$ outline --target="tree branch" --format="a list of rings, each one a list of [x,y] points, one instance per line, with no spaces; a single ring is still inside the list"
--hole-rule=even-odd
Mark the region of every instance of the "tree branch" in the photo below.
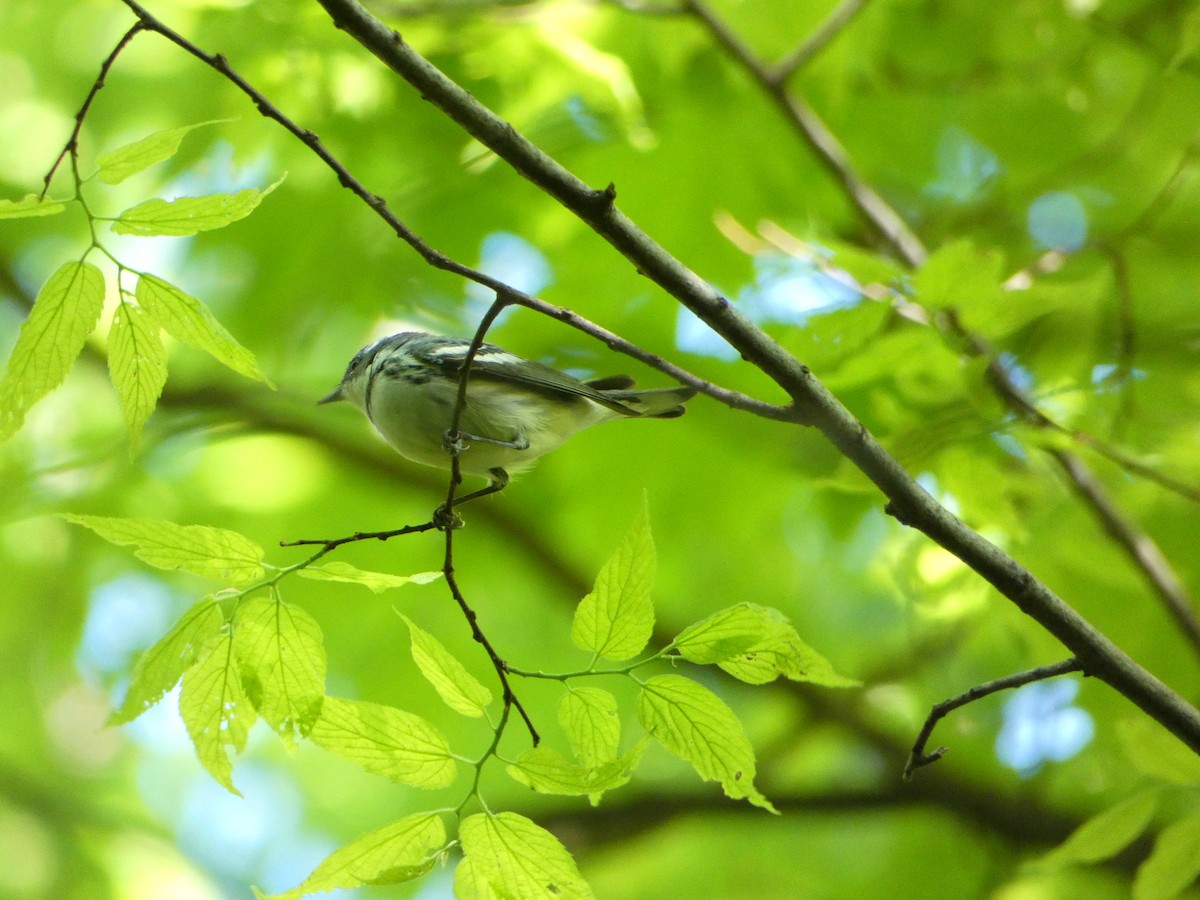
[[[921,266],[928,253],[898,215],[855,171],[846,153],[820,118],[769,69],[761,64],[729,28],[700,0],[686,0],[686,7],[707,27],[711,34],[783,109],[785,117],[831,171],[865,217],[885,236],[895,252],[913,268]],[[1200,653],[1200,636],[1189,622],[1195,623],[1194,603],[1151,538],[1126,519],[1093,474],[1078,456],[1055,450],[1051,454],[1077,492],[1145,576],[1195,648]],[[956,338],[968,353],[986,360],[989,380],[996,394],[1028,424],[1059,432],[1109,458],[1129,471],[1192,500],[1200,500],[1200,490],[1173,479],[1089,434],[1064,427],[1040,410],[1034,400],[1013,381],[986,339],[966,328],[953,310],[931,313],[905,299],[897,299],[923,314],[909,317],[938,329],[944,336]],[[1174,187],[1184,166],[1182,162],[1160,197]],[[1117,267],[1118,287],[1128,294],[1129,286],[1121,283],[1122,268]],[[1132,330],[1122,318],[1123,332]]]
[[[1074,657],[1064,661],[996,679],[974,687],[964,693],[937,704],[933,707],[917,737],[903,772],[904,780],[910,781],[915,770],[938,761],[947,751],[948,747],[942,746],[929,754],[925,753],[926,744],[938,722],[952,711],[998,691],[1016,688],[1038,681],[1060,676],[1072,672],[1084,670],[1081,664]]]
[[[614,247],[640,271],[689,308],[791,396],[803,421],[815,426],[890,498],[887,508],[899,520],[918,529],[958,557],[1067,646],[1090,674],[1108,683],[1200,754],[1200,713],[1134,661],[1016,561],[967,526],[939,504],[912,479],[863,426],[809,371],[711,286],[658,245],[615,206],[615,190],[594,190],[558,164],[408,46],[399,35],[369,14],[356,0],[318,0],[336,25],[349,34],[463,128],[537,186],[561,202]]]
[[[138,17],[141,29],[159,34],[218,72],[249,97],[262,115],[278,123],[315,153],[335,174],[342,185],[362,200],[406,243],[431,266],[469,280],[507,298],[508,302],[543,314],[604,342],[610,349],[622,353],[664,373],[731,407],[777,421],[795,421],[795,412],[788,407],[767,403],[707,381],[622,338],[569,309],[552,305],[517,290],[502,281],[455,260],[432,247],[410,229],[392,212],[385,199],[369,191],[325,146],[315,133],[302,127],[276,107],[270,100],[236,72],[222,55],[208,53],[163,23],[134,0],[122,0]],[[608,197],[608,192],[600,192],[601,199]]]

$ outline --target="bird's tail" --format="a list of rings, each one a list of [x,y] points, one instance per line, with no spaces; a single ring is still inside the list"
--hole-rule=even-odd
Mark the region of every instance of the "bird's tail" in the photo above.
[[[631,411],[627,414],[638,417],[675,418],[684,414],[685,410],[684,403],[698,393],[694,387],[682,387],[642,390],[602,390],[605,395]]]

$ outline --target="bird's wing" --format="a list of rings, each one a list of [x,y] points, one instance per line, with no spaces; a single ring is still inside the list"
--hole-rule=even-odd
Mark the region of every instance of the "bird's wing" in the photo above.
[[[639,412],[611,397],[595,387],[547,365],[520,357],[495,345],[483,343],[472,362],[471,377],[515,384],[552,396],[569,397],[576,396],[585,398],[626,416],[641,416]],[[425,355],[426,361],[433,365],[445,368],[457,374],[468,349],[467,344],[455,342],[432,347]],[[605,387],[617,378],[601,379]]]

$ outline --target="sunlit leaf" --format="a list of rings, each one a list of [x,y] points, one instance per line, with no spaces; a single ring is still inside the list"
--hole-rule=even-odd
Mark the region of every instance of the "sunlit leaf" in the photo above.
[[[275,600],[257,599],[239,605],[234,620],[235,644],[247,693],[258,714],[289,743],[295,738],[308,735],[322,712],[326,663],[322,632],[317,622],[305,611],[296,605]]]
[[[425,572],[404,576],[362,570],[348,563],[336,561],[328,563],[310,566],[297,570],[298,575],[315,580],[322,580],[358,584],[366,587],[376,593],[381,593],[391,588],[401,587],[410,583],[419,584],[426,584],[443,576],[440,571]]]
[[[71,262],[60,267],[45,283],[20,331],[0,386],[0,441],[6,440],[19,430],[27,413],[37,401],[62,383],[99,319],[105,296],[104,278],[99,269],[87,262]]]
[[[718,781],[727,795],[735,799],[746,799],[753,804],[774,812],[773,806],[754,786],[756,767],[753,749],[744,732],[741,723],[727,705],[711,691],[692,680],[678,675],[664,675],[651,678],[644,684],[637,701],[637,714],[642,725],[669,752],[690,763],[703,779]]]
[[[525,817],[511,812],[495,814],[475,814],[464,819],[460,827],[460,838],[465,858],[472,866],[471,879],[485,882],[497,897],[525,900],[590,900],[594,895],[581,876],[573,859],[557,838]]]
[[[592,767],[606,763],[616,757],[619,745],[621,727],[617,701],[611,693],[603,689],[591,687],[572,687],[561,698],[558,713],[558,720],[565,730],[573,751],[584,765]]]
[[[226,751],[227,746],[239,754],[244,750],[248,733],[256,718],[253,706],[244,692],[234,651],[232,634],[228,630],[203,649],[196,664],[184,674],[180,700],[180,713],[202,764],[214,779],[232,793],[240,795],[232,781],[232,765]]]
[[[88,528],[111,543],[123,546],[133,545],[138,558],[155,567],[168,570],[182,570],[206,577],[244,584],[257,580],[264,575],[262,548],[245,536],[230,530],[198,525],[179,525],[170,522],[142,519],[130,519],[63,513],[62,518]]]
[[[492,700],[492,693],[469,673],[463,664],[446,649],[438,640],[411,621],[408,617],[402,616],[410,631],[411,639],[411,651],[418,668],[450,708],[461,714],[472,717],[481,717]]]
[[[235,340],[219,322],[204,303],[156,276],[144,274],[139,277],[135,291],[135,296],[139,304],[158,325],[174,338],[194,348],[208,353],[220,363],[244,376],[270,384],[261,371],[253,354]]]
[[[580,648],[615,661],[630,659],[644,648],[653,630],[654,613],[651,595],[655,575],[656,557],[649,522],[648,508],[644,509],[613,555],[601,568],[592,591],[579,604],[576,609],[571,634],[573,642]]]
[[[197,197],[185,197],[172,200],[153,199],[145,201],[120,213],[112,224],[114,233],[144,236],[188,236],[225,227],[250,215],[267,195],[278,186],[277,182],[264,190],[244,189],[234,194],[214,194]]]
[[[826,659],[802,641],[786,617],[777,610],[751,603],[743,603],[717,612],[684,630],[674,641],[674,647],[684,658],[699,664],[716,664],[740,680],[753,684],[769,683],[781,675],[791,680],[809,682],[829,687],[856,686],[858,682],[837,674]]]
[[[440,816],[434,813],[418,813],[363,835],[326,857],[300,885],[291,890],[276,894],[266,895],[256,891],[257,895],[265,900],[299,900],[306,895],[338,889],[348,889],[368,885],[384,885],[397,884],[422,876],[432,869],[446,841],[445,829]]]
[[[208,125],[231,121],[223,119],[161,130],[117,149],[99,156],[97,162],[99,169],[97,174],[100,180],[111,185],[119,183],[127,178],[175,155],[183,139],[189,132]]]
[[[589,796],[595,804],[603,792],[617,788],[629,782],[647,744],[644,738],[630,752],[594,767],[572,762],[551,747],[541,746],[525,751],[505,769],[512,778],[536,791],[543,793],[573,796]]]
[[[130,684],[122,704],[110,717],[110,724],[121,724],[132,720],[158,702],[166,692],[172,689],[186,671],[195,663],[200,649],[216,637],[225,621],[218,604],[211,598],[205,598],[190,608],[162,638],[142,654],[132,672]]]
[[[66,209],[68,203],[47,199],[43,200],[36,194],[29,194],[20,200],[0,199],[0,220],[21,218],[40,217],[58,214]]]
[[[450,784],[456,776],[456,766],[445,738],[429,722],[416,715],[391,707],[373,703],[326,697],[319,718],[310,732],[310,738],[324,749],[355,762],[369,771],[415,787],[438,788]]]
[[[167,377],[167,355],[156,324],[149,321],[141,309],[129,303],[121,303],[113,316],[108,345],[108,358],[110,377],[121,403],[131,447],[135,452],[139,445],[144,424],[156,406]]]

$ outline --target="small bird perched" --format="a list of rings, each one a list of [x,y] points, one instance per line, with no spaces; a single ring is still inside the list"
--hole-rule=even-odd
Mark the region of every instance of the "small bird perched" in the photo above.
[[[624,375],[582,381],[548,366],[518,356],[490,343],[481,344],[471,364],[465,406],[460,417],[456,446],[449,431],[458,393],[460,372],[471,341],[416,332],[402,332],[372,343],[354,355],[339,386],[319,403],[348,400],[364,412],[385,440],[405,458],[430,466],[451,468],[451,450],[457,450],[461,473],[490,478],[489,486],[456,499],[454,505],[504,489],[511,473],[523,471],[579,431],[595,424],[621,418],[676,418],[685,412],[683,404],[697,392],[689,386],[635,391],[633,378]]]

